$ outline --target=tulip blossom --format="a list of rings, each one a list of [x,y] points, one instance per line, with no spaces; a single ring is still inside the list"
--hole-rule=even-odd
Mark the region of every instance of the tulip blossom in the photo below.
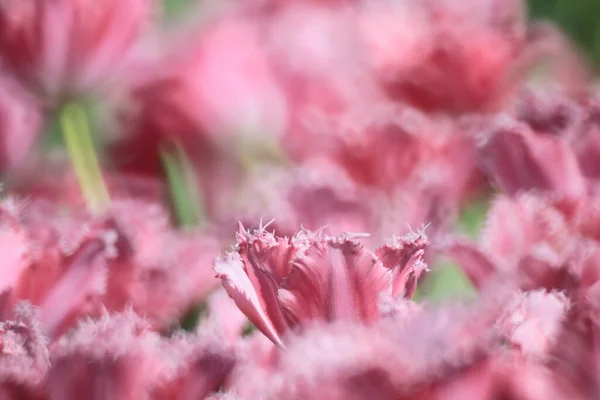
[[[290,331],[295,331],[314,321],[352,320],[368,323],[379,319],[379,298],[381,293],[390,293],[394,296],[412,297],[419,275],[427,268],[422,259],[428,240],[423,234],[415,233],[392,241],[373,252],[367,250],[350,235],[339,237],[325,237],[318,233],[301,232],[293,238],[277,238],[262,229],[249,233],[240,225],[237,240],[237,251],[215,261],[214,269],[229,294],[241,310],[257,328],[277,345],[283,346],[284,335]]]
[[[159,206],[137,202],[120,201],[115,203],[110,213],[101,217],[91,217],[85,213],[61,217],[55,206],[37,202],[26,205],[14,199],[4,202],[0,212],[0,243],[5,249],[6,261],[4,278],[0,287],[0,293],[5,293],[9,305],[25,299],[40,307],[42,327],[47,335],[53,338],[59,336],[83,315],[97,315],[101,307],[119,311],[128,306],[145,315],[155,328],[163,329],[208,295],[218,284],[211,271],[211,261],[221,251],[221,241],[206,235],[173,231],[169,226],[169,218]]]
[[[10,0],[0,3],[0,52],[11,68],[29,87],[45,96],[53,98],[60,96],[78,94],[93,88],[113,74],[115,65],[121,62],[134,41],[146,23],[151,12],[151,0],[109,1],[98,2],[87,0],[36,0],[14,1]]]
[[[274,78],[258,36],[258,26],[250,20],[226,15],[215,19],[205,28],[176,39],[189,45],[182,48],[180,44],[157,61],[146,78],[131,88],[131,98],[137,106],[133,112],[126,115],[124,128],[128,137],[143,133],[145,138],[150,138],[168,143],[170,139],[197,142],[206,146],[234,145],[236,140],[245,138],[250,141],[262,135],[280,136],[286,126],[286,107],[282,92]]]
[[[524,16],[524,4],[520,1],[466,1],[445,0],[441,1],[427,1],[383,2],[373,5],[366,2],[360,13],[360,34],[367,47],[367,58],[382,84],[397,99],[406,100],[420,108],[427,110],[446,110],[452,112],[465,112],[493,107],[504,95],[512,71],[526,44],[526,22]]]

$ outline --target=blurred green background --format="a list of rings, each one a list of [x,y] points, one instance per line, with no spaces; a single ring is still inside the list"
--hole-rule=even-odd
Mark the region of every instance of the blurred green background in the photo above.
[[[542,18],[555,21],[584,52],[593,64],[598,72],[600,69],[600,0],[529,0],[529,13],[532,18]]]

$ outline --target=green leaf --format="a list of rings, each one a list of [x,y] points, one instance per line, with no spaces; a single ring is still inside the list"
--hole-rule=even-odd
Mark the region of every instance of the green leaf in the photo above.
[[[432,268],[428,275],[426,280],[421,287],[419,299],[420,301],[424,300],[438,302],[451,299],[453,300],[470,299],[474,298],[476,294],[476,290],[458,265],[450,262],[443,262]]]
[[[188,10],[193,0],[164,0],[164,4],[165,16],[166,19],[173,19],[178,17],[184,15],[185,11]]]
[[[457,228],[457,232],[467,235],[473,239],[477,238],[484,224],[489,206],[489,199],[486,198],[474,203],[464,211],[458,222]]]

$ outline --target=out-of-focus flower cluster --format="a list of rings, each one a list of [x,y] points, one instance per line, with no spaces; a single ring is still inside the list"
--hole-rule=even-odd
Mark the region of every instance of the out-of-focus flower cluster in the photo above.
[[[586,63],[559,30],[545,21],[530,21],[521,0],[256,0],[200,2],[179,20],[167,22],[154,0],[0,0],[0,166],[5,185],[0,211],[0,400],[116,399],[121,400],[273,399],[516,400],[600,399],[600,93],[594,88]],[[476,292],[472,299],[430,301],[427,289],[445,262],[452,259]],[[483,230],[470,238],[458,229],[475,203],[488,203]]]

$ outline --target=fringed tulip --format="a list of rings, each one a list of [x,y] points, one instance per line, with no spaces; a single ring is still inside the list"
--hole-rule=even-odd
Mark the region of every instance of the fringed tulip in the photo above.
[[[278,238],[261,229],[250,234],[241,225],[237,238],[237,251],[215,261],[214,269],[229,294],[241,310],[258,329],[276,344],[283,347],[286,333],[300,329],[316,321],[330,321],[343,320],[373,322],[379,318],[379,297],[381,292],[409,298],[413,295],[418,277],[426,268],[423,257],[428,240],[423,234],[417,233],[394,240],[373,252],[367,250],[357,241],[344,237],[325,237],[319,233],[301,232],[293,238]]]

